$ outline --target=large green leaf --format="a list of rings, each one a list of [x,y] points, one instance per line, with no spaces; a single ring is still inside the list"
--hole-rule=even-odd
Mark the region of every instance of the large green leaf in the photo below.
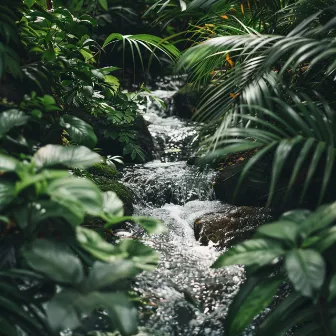
[[[163,233],[167,231],[167,227],[165,226],[163,222],[157,219],[148,217],[133,217],[132,220],[139,224],[150,234],[159,234]]]
[[[258,228],[257,233],[258,236],[263,236],[271,238],[276,239],[282,242],[282,244],[286,244],[290,246],[295,246],[296,241],[298,234],[299,229],[300,231],[300,226],[294,222],[282,220],[274,223],[262,225],[262,226]]]
[[[79,259],[68,249],[66,245],[48,240],[37,240],[22,250],[23,255],[30,267],[58,283],[73,284],[78,284],[83,280],[84,274],[82,265]]]
[[[253,239],[247,241],[232,248],[220,256],[211,267],[218,268],[233,265],[239,264],[248,265],[255,265],[262,266],[270,263],[276,258],[282,255],[284,251],[279,244],[265,239]]]
[[[119,260],[110,264],[99,262],[100,261],[95,262],[90,272],[89,277],[86,283],[88,290],[100,290],[106,288],[111,288],[118,289],[118,283],[123,282],[127,279],[133,278],[138,272],[134,265],[134,263],[128,260]]]
[[[64,207],[67,207],[71,211],[73,206],[76,213],[80,213],[81,210],[84,216],[84,214],[96,215],[97,216],[101,214],[103,207],[103,197],[102,193],[96,184],[89,180],[84,178],[70,177],[56,179],[50,183],[47,188],[47,194],[49,194],[52,200],[60,204]]]
[[[137,268],[141,270],[145,270],[149,271],[155,269],[159,261],[159,257],[156,251],[150,247],[137,240],[126,239],[121,241],[116,247],[117,253],[119,253],[120,257],[131,260]]]
[[[336,275],[335,275],[331,278],[329,286],[329,295],[328,299],[331,300],[333,300],[336,296]]]
[[[120,200],[115,192],[111,191],[106,191],[108,192],[104,192],[103,197],[104,198],[103,203],[103,211],[107,217],[119,217],[123,216],[123,204],[121,200]]]
[[[33,160],[38,168],[61,165],[71,168],[77,168],[84,169],[89,167],[97,163],[102,162],[102,159],[100,155],[83,146],[66,146],[52,145],[48,145],[41,148],[34,154]]]
[[[108,312],[108,316],[111,320],[113,324],[120,332],[123,336],[133,335],[137,330],[137,314],[136,310],[131,304],[128,298],[124,294],[118,293],[112,293],[106,292],[102,293],[98,292],[83,293],[70,289],[57,293],[47,305],[47,314],[50,325],[55,332],[59,332],[66,329],[75,329],[81,325],[81,319],[84,314],[89,315],[94,309],[101,308],[105,308]]]
[[[324,260],[321,255],[317,252],[313,250],[301,250],[297,249],[290,252],[286,255],[285,260],[285,266],[288,276],[294,287],[296,291],[300,292],[303,296],[310,297],[316,297],[323,284],[325,278],[326,268]]]
[[[247,280],[240,290],[230,306],[228,315],[226,321],[228,336],[240,335],[244,330],[253,320],[260,313],[271,303],[281,282],[281,280],[277,278],[272,278],[260,279],[252,278]]]
[[[11,203],[15,196],[15,187],[13,183],[8,181],[1,181],[0,184],[0,211],[4,209],[7,205]]]
[[[77,227],[76,232],[77,240],[83,248],[99,260],[107,262],[115,262],[118,258],[116,251],[116,247],[109,243],[104,240],[97,232],[81,227]]]
[[[20,163],[18,160],[10,156],[2,154],[0,154],[0,171],[5,172],[11,171],[15,171]]]
[[[72,141],[79,145],[83,145],[90,148],[94,148],[97,142],[97,138],[93,130],[92,126],[88,124],[82,120],[74,116],[69,115],[65,115],[60,118],[60,125],[65,128],[66,131],[69,135]]]
[[[0,138],[1,138],[9,132],[12,128],[24,125],[28,120],[29,118],[25,113],[19,110],[13,109],[0,113]]]

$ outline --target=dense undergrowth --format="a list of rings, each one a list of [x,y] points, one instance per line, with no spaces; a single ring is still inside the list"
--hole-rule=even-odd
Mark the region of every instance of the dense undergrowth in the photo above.
[[[129,294],[132,278],[141,271],[153,269],[157,262],[157,253],[136,240],[125,240],[113,245],[105,240],[110,227],[126,220],[138,221],[149,233],[162,231],[163,227],[160,222],[146,218],[123,217],[132,213],[131,192],[116,180],[119,175],[112,162],[121,160],[116,156],[106,160],[103,155],[124,155],[125,159],[142,161],[145,157],[133,128],[138,115],[138,104],[144,94],[122,92],[118,78],[112,74],[119,69],[115,65],[101,66],[100,56],[106,52],[112,60],[114,52],[105,50],[110,46],[127,43],[138,51],[143,49],[155,56],[160,53],[172,58],[177,55],[177,49],[154,36],[112,34],[100,45],[94,38],[98,28],[97,20],[108,10],[106,0],[86,6],[83,1],[73,2],[75,15],[58,1],[1,1],[0,8],[0,195],[0,308],[0,335],[57,335],[62,331],[71,329],[74,335],[97,335],[102,331],[117,331],[124,336],[137,333],[136,296]],[[98,324],[97,310],[105,310],[106,321]],[[108,148],[99,148],[103,139],[110,142]],[[95,122],[101,123],[98,135]],[[122,152],[112,152],[116,146]]]
[[[336,246],[335,231],[335,200],[335,133],[336,9],[334,1],[323,0],[253,1],[212,1],[194,0],[177,3],[173,1],[160,1],[151,9],[161,12],[156,22],[187,19],[190,25],[185,33],[187,49],[179,59],[178,69],[189,73],[189,83],[205,91],[195,116],[206,123],[205,138],[202,148],[208,160],[221,160],[230,154],[255,152],[253,156],[246,160],[236,187],[237,194],[247,179],[268,186],[267,206],[290,209],[277,222],[260,227],[252,239],[234,247],[224,254],[215,262],[214,267],[221,267],[235,264],[246,264],[247,280],[231,304],[226,321],[227,335],[240,335],[259,313],[269,306],[283,283],[289,283],[291,290],[266,317],[257,330],[256,335],[286,335],[289,330],[295,335],[336,335],[335,285],[336,271],[334,256]],[[313,212],[299,209],[308,206]]]
[[[239,335],[265,307],[269,306],[283,284],[288,284],[291,289],[259,324],[257,335],[285,335],[290,330],[295,335],[336,335],[336,266],[333,258],[336,246],[335,221],[335,138],[336,8],[333,0],[259,0],[189,0],[129,1],[5,0],[0,3],[0,254],[0,335],[57,335],[61,330],[72,329],[74,335],[98,335],[103,331],[119,331],[123,336],[137,333],[135,298],[129,294],[131,280],[140,272],[154,268],[158,257],[152,249],[135,240],[124,240],[114,246],[106,241],[106,233],[112,225],[129,219],[141,223],[150,233],[163,231],[162,225],[153,219],[128,217],[132,212],[129,191],[117,181],[119,173],[104,156],[123,156],[125,160],[143,162],[149,154],[140,143],[141,129],[134,127],[140,123],[139,105],[147,91],[144,87],[138,93],[122,91],[122,86],[150,78],[149,64],[157,71],[160,61],[164,68],[180,55],[173,43],[183,52],[178,62],[177,70],[189,73],[188,86],[205,92],[194,116],[204,122],[202,152],[208,160],[222,161],[229,154],[248,153],[236,190],[249,178],[268,185],[267,206],[291,209],[275,222],[260,227],[252,239],[230,249],[215,262],[214,267],[246,264],[247,280],[232,303],[226,321],[227,336]],[[97,329],[95,317],[98,309],[105,309],[108,324]],[[164,39],[148,34],[157,33]]]

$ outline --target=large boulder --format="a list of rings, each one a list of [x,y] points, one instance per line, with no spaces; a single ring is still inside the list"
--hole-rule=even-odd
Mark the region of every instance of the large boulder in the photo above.
[[[270,211],[263,208],[248,207],[244,206],[242,207],[228,206],[227,210],[220,212],[206,214],[199,218],[194,223],[194,228],[195,238],[203,245],[208,245],[210,241],[214,243],[219,247],[222,248],[231,246],[251,237],[257,227],[265,223],[271,219]]]
[[[250,176],[247,176],[237,190],[237,193],[235,194],[238,183],[239,183],[240,175],[246,163],[239,163],[234,165],[225,167],[216,175],[214,183],[214,190],[217,199],[223,202],[240,206],[265,206],[269,189],[269,180],[265,178],[265,180],[261,181]]]
[[[174,114],[182,118],[191,119],[195,114],[198,106],[200,102],[202,93],[201,91],[191,87],[190,85],[186,85],[176,92],[173,97],[174,105]]]

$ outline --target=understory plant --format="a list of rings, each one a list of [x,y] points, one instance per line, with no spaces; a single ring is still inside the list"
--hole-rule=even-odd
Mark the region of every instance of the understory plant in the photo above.
[[[154,7],[161,14],[159,19],[172,23],[175,17],[189,18],[190,26],[185,35],[193,46],[185,51],[179,60],[178,69],[189,74],[189,83],[197,87],[207,87],[206,91],[198,108],[196,117],[206,123],[206,135],[202,148],[207,160],[221,160],[232,153],[250,153],[241,173],[236,194],[247,177],[269,185],[265,205],[276,207],[283,206],[293,210],[282,215],[278,221],[260,227],[253,238],[228,250],[215,262],[214,267],[242,264],[246,266],[247,278],[230,307],[226,321],[226,332],[229,336],[240,335],[255,317],[256,335],[336,335],[335,284],[336,270],[333,256],[336,248],[335,232],[335,94],[335,78],[336,66],[335,57],[336,9],[334,1],[322,0],[254,1],[218,1],[190,0],[179,4],[173,1],[157,1]],[[311,210],[299,210],[303,204],[309,206]]]
[[[30,335],[55,335],[70,332],[74,335],[99,335],[105,332],[117,332],[122,335],[132,335],[137,333],[136,295],[131,290],[131,282],[138,273],[153,269],[159,258],[153,249],[134,239],[122,240],[111,244],[107,239],[111,234],[111,227],[121,222],[132,221],[142,225],[148,233],[160,233],[164,228],[161,222],[149,218],[124,216],[122,203],[113,191],[102,192],[96,184],[84,177],[77,177],[75,172],[107,161],[95,150],[100,140],[85,116],[98,115],[113,124],[118,132],[125,132],[121,125],[133,123],[137,112],[132,99],[123,93],[117,77],[112,75],[116,67],[100,67],[99,56],[105,50],[90,36],[97,24],[94,18],[85,13],[76,17],[65,7],[52,7],[52,1],[6,0],[0,3],[0,289],[0,333],[7,336]],[[87,221],[88,217],[100,219],[101,226],[97,232],[88,228]],[[147,41],[154,48],[153,37],[143,36],[135,42],[148,49]],[[164,47],[156,46],[163,52],[170,48],[166,43]],[[120,161],[119,156],[110,159]]]

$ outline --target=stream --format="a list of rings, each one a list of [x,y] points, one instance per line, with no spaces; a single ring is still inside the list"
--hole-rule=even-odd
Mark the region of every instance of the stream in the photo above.
[[[182,120],[175,116],[172,97],[179,87],[178,81],[168,80],[158,84],[158,88],[152,94],[165,101],[166,108],[155,102],[149,103],[144,117],[149,125],[149,129],[155,144],[155,161],[129,166],[124,169],[123,182],[133,190],[136,196],[135,215],[150,216],[161,219],[169,230],[164,234],[153,236],[142,235],[140,239],[160,253],[160,263],[154,272],[146,272],[138,276],[134,288],[147,303],[140,312],[141,324],[154,332],[148,334],[174,336],[217,336],[224,335],[223,322],[228,306],[244,278],[244,271],[242,267],[234,266],[219,270],[210,269],[211,265],[222,252],[218,251],[214,245],[202,246],[196,241],[193,228],[195,220],[204,214],[220,211],[232,206],[215,201],[212,186],[214,172],[209,169],[201,172],[194,166],[187,165],[187,160],[192,156],[198,145],[198,133],[199,125],[195,122]]]

